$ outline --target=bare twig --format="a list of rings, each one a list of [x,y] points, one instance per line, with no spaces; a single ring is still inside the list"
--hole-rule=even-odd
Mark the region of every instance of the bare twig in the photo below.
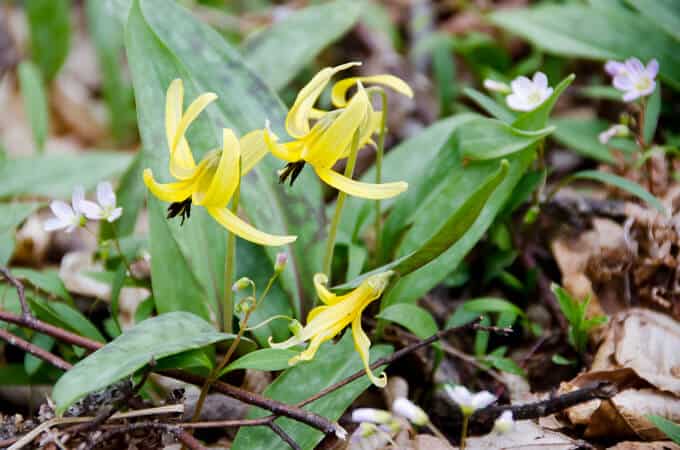
[[[48,351],[29,342],[15,335],[4,329],[0,328],[0,339],[25,351],[51,364],[56,367],[65,371],[70,369],[72,366],[71,364]]]
[[[21,307],[22,315],[25,320],[33,319],[25,297],[25,293],[23,284],[16,278],[11,274],[8,268],[0,266],[0,273],[7,281],[10,284],[16,289],[20,303]]]
[[[289,435],[277,424],[273,421],[268,423],[269,428],[273,431],[285,442],[294,450],[301,450],[301,448],[290,435]]]
[[[53,337],[59,341],[64,342],[93,351],[101,348],[104,344],[70,332],[61,328],[49,324],[41,321],[31,316],[27,318],[5,311],[0,311],[0,321],[2,321],[25,327]]]

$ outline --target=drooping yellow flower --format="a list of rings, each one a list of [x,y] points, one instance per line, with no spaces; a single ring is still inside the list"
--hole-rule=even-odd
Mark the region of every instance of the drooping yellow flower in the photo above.
[[[338,109],[327,111],[317,109],[313,106],[335,73],[360,64],[361,63],[348,63],[343,65],[323,69],[300,91],[286,118],[285,125],[286,131],[294,140],[281,144],[269,130],[265,130],[265,139],[272,153],[277,157],[289,162],[281,176],[282,182],[291,175],[291,184],[306,162],[309,163],[324,182],[350,195],[370,199],[383,199],[393,197],[406,190],[408,186],[405,182],[374,184],[359,182],[346,177],[331,169],[338,160],[349,156],[354,135],[358,131],[360,148],[371,141],[371,137],[380,130],[381,120],[383,112],[374,110],[363,84],[371,83],[384,85],[412,98],[412,90],[403,80],[391,75],[383,75],[347,78],[336,83],[332,90],[332,103]],[[348,101],[346,95],[348,90],[356,84],[358,90]]]
[[[192,203],[205,207],[209,214],[226,229],[248,241],[263,245],[282,245],[295,241],[296,236],[278,236],[265,233],[251,226],[229,210],[227,206],[240,182],[241,174],[247,173],[268,151],[261,131],[250,132],[239,141],[231,129],[223,129],[223,149],[216,149],[207,153],[199,164],[195,163],[193,155],[185,136],[186,132],[190,125],[207,106],[218,97],[209,92],[200,96],[183,112],[183,84],[181,79],[176,79],[169,86],[166,97],[166,134],[170,155],[169,172],[178,181],[170,183],[160,183],[156,182],[150,169],[144,171],[144,181],[149,190],[159,199],[171,203],[168,216],[181,215],[183,219],[189,217]]]
[[[335,295],[326,288],[327,278],[324,274],[319,273],[314,276],[315,288],[318,296],[324,304],[311,310],[307,319],[307,324],[292,337],[282,343],[272,343],[270,338],[270,347],[284,349],[310,341],[308,348],[291,359],[288,363],[292,365],[300,361],[311,360],[322,343],[335,337],[348,325],[352,325],[352,332],[355,348],[361,358],[367,375],[373,384],[379,387],[384,387],[386,383],[386,376],[383,372],[379,377],[375,376],[371,370],[369,356],[370,340],[362,328],[361,321],[362,312],[371,303],[379,298],[387,286],[393,272],[387,271],[370,277],[365,280],[355,289],[344,295]]]

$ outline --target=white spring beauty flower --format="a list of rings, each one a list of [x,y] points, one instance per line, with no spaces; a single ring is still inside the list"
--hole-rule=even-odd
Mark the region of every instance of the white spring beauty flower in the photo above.
[[[453,387],[448,385],[445,388],[446,392],[454,402],[458,404],[462,412],[466,416],[471,416],[476,410],[484,408],[497,400],[497,399],[494,395],[487,391],[483,391],[473,394],[468,389],[463,386],[457,386]]]
[[[607,144],[612,138],[617,137],[625,137],[629,135],[629,131],[628,127],[622,124],[617,124],[612,126],[598,135],[598,139],[601,144]]]
[[[418,406],[406,398],[400,397],[395,400],[392,406],[392,411],[408,420],[415,425],[423,426],[429,423],[429,416]]]
[[[384,448],[389,443],[390,437],[388,434],[378,428],[375,424],[367,422],[363,422],[359,426],[352,434],[349,443],[348,450],[376,450]]]
[[[488,90],[494,92],[498,92],[502,94],[511,94],[512,90],[506,83],[491,79],[485,79],[483,82],[483,86]]]
[[[391,422],[393,418],[391,414],[387,411],[379,409],[369,408],[358,408],[353,411],[351,418],[353,422],[368,422],[378,424],[387,424]]]
[[[122,214],[122,207],[116,207],[116,196],[111,184],[107,181],[98,183],[96,191],[97,203],[86,200],[82,200],[81,205],[82,210],[88,219],[95,220],[106,220],[111,223],[117,220]]]
[[[86,220],[83,214],[82,205],[84,198],[84,189],[81,185],[74,188],[71,205],[59,200],[51,201],[50,208],[55,217],[50,218],[45,222],[44,227],[45,231],[53,231],[63,229],[69,233],[75,229],[84,225]]]
[[[506,97],[506,102],[509,107],[514,110],[527,112],[535,109],[551,96],[553,92],[553,88],[549,86],[547,76],[541,72],[536,72],[532,80],[522,75],[511,82],[512,93]]]
[[[623,92],[623,100],[626,102],[631,102],[639,98],[647,96],[652,94],[656,87],[656,83],[655,79],[659,70],[659,64],[656,59],[652,59],[645,67],[639,59],[635,58],[630,58],[623,62],[613,61],[608,61],[605,65],[605,71],[613,77],[613,86],[617,89]]]
[[[506,433],[512,430],[514,427],[515,422],[514,421],[512,411],[506,410],[495,420],[494,425],[493,431],[500,433]]]

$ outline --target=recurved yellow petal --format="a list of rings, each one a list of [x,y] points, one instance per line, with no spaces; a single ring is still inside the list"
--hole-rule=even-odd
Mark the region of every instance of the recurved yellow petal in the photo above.
[[[357,197],[376,200],[391,198],[407,190],[408,186],[407,182],[395,182],[378,184],[366,183],[350,179],[328,168],[315,168],[316,173],[324,182],[333,187],[350,195]]]
[[[210,185],[203,195],[195,195],[194,199],[197,205],[208,205],[220,208],[226,207],[233,194],[238,186],[240,179],[239,165],[240,151],[239,141],[232,130],[228,129],[223,129],[223,147],[218,166],[211,178]]]
[[[288,133],[295,138],[300,138],[309,132],[310,128],[309,123],[310,118],[313,113],[314,105],[322,92],[334,74],[340,71],[345,70],[353,66],[362,65],[358,62],[352,62],[334,67],[328,67],[323,69],[314,76],[310,81],[298,94],[294,103],[286,117],[285,127]]]
[[[331,95],[332,104],[337,107],[344,107],[347,103],[346,95],[348,90],[359,81],[365,84],[380,84],[389,87],[402,94],[410,98],[413,97],[413,92],[409,85],[398,77],[392,75],[384,74],[380,75],[361,77],[352,77],[341,80],[334,84]]]
[[[329,291],[326,287],[328,281],[328,277],[322,273],[315,274],[313,279],[315,288],[317,295],[322,302],[327,305],[332,305],[338,302],[341,298]]]
[[[214,219],[228,230],[244,239],[257,244],[271,246],[278,246],[288,244],[296,240],[298,236],[288,236],[272,235],[261,231],[248,224],[226,208],[218,208],[207,206],[206,208],[209,213]]]
[[[313,143],[308,143],[302,156],[304,160],[308,162],[315,167],[324,167],[331,168],[351,144],[355,133],[366,120],[370,110],[370,104],[367,96],[365,90],[360,89],[358,93],[354,96],[347,106],[339,115],[336,119],[332,121]]]
[[[145,169],[143,175],[144,183],[151,192],[154,195],[161,200],[167,202],[181,202],[188,198],[192,195],[194,187],[194,180],[192,179],[169,183],[160,183],[156,182],[150,169]]]
[[[276,157],[285,161],[294,162],[301,160],[302,149],[304,146],[304,141],[292,141],[284,144],[278,143],[278,138],[269,130],[265,129],[263,135],[265,143],[270,152]]]
[[[174,79],[168,88],[166,98],[166,115],[165,119],[167,143],[170,154],[170,162],[169,169],[171,174],[178,179],[183,180],[193,177],[196,166],[194,159],[187,141],[183,136],[174,149],[173,144],[178,125],[182,117],[183,99],[183,83],[181,79]]]
[[[186,132],[189,126],[210,103],[217,99],[217,95],[213,93],[206,93],[201,95],[193,101],[182,116],[177,125],[172,141],[171,152],[173,152]]]
[[[370,340],[362,328],[361,321],[361,313],[363,312],[363,308],[352,321],[352,334],[356,351],[358,352],[364,366],[367,376],[374,385],[381,388],[385,386],[388,378],[384,372],[380,374],[380,377],[376,377],[373,373],[370,367],[369,350],[371,345]]]
[[[265,130],[256,130],[247,134],[240,139],[241,157],[241,173],[243,177],[246,174],[266,155],[269,150],[269,146],[265,140]]]

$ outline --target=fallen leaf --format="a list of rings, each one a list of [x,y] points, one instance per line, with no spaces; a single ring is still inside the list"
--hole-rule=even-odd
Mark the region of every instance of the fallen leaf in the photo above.
[[[532,421],[520,421],[515,423],[515,428],[509,432],[504,434],[492,433],[479,437],[472,437],[466,440],[466,449],[471,450],[529,449],[544,450],[566,450],[581,446],[582,442],[573,439],[561,433],[555,431],[544,429]]]

